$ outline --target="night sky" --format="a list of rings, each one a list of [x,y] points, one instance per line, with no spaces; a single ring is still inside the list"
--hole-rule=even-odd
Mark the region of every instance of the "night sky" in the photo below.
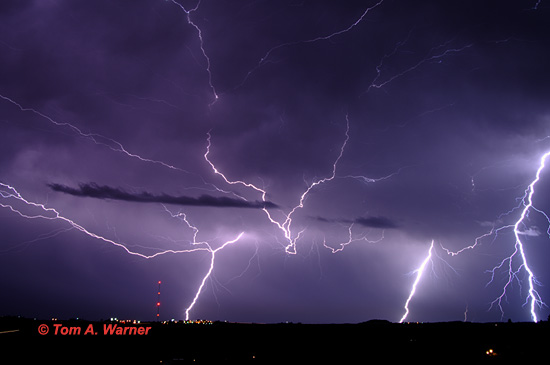
[[[158,282],[162,280],[160,319],[184,318],[215,256],[214,267],[189,314],[190,318],[252,322],[352,323],[375,319],[400,320],[419,266],[427,256],[433,239],[433,252],[409,306],[408,321],[531,321],[528,276],[518,253],[508,261],[517,246],[513,227],[525,209],[521,199],[535,177],[543,156],[550,148],[550,2],[541,1],[337,1],[153,0],[125,1],[13,0],[0,3],[0,293],[0,314],[44,318],[121,318],[155,320]],[[535,275],[540,299],[550,302],[550,242],[545,211],[550,212],[550,173],[543,169],[533,195],[533,207],[517,227],[529,267]],[[538,319],[547,319],[550,309],[536,305]],[[475,244],[479,245],[456,255],[447,254]],[[508,286],[508,268],[517,273]],[[282,226],[290,213],[291,225]]]

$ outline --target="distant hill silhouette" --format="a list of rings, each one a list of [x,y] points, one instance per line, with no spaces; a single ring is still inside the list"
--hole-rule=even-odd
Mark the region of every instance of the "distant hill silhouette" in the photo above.
[[[477,323],[461,322],[400,324],[377,319],[355,324],[245,324],[218,322],[207,324],[160,323],[156,322],[143,323],[95,322],[80,320],[47,321],[4,316],[0,321],[0,341],[4,358],[8,354],[21,363],[42,363],[48,360],[66,364],[85,363],[119,364],[123,363],[186,364],[218,364],[222,363],[259,364],[368,363],[372,361],[395,362],[435,360],[439,362],[454,361],[467,361],[475,364],[500,360],[504,362],[538,359],[544,354],[550,333],[550,326],[547,321],[536,323]],[[54,327],[81,328],[79,335],[53,334]],[[139,328],[117,332],[125,335],[116,335],[113,325]],[[38,334],[40,325],[46,325],[51,330],[45,335]],[[95,329],[99,334],[83,335],[88,328]],[[107,324],[112,335],[105,335],[101,332]]]

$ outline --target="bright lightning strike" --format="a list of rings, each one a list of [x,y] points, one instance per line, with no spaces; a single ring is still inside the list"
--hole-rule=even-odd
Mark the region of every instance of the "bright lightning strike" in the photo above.
[[[120,241],[114,233],[114,240],[95,233],[65,216],[48,204],[36,203],[25,198],[11,185],[0,183],[0,206],[25,219],[33,220],[40,219],[61,223],[61,228],[40,236],[36,240],[50,238],[70,230],[77,230],[92,238],[122,249],[128,254],[145,259],[151,259],[161,255],[189,253],[202,251],[208,253],[210,261],[190,304],[185,311],[186,320],[199,300],[206,284],[213,276],[215,260],[218,252],[242,239],[244,231],[221,244],[214,245],[210,242],[198,240],[199,230],[183,212],[173,213],[164,206],[164,210],[173,218],[181,221],[190,232],[189,247],[184,250],[166,250],[148,247],[141,247],[149,250],[146,254],[135,246],[130,246]],[[529,214],[541,213],[548,222],[548,232],[550,236],[550,217],[534,205],[535,188],[550,152],[542,157],[535,178],[528,187],[516,207],[501,216],[520,215],[514,223],[500,226],[493,226],[489,232],[477,237],[471,245],[454,252],[445,249],[449,255],[456,256],[477,247],[483,241],[492,237],[494,241],[503,230],[514,230],[515,242],[513,252],[490,270],[492,283],[497,271],[508,269],[508,280],[499,296],[491,303],[491,307],[498,306],[503,314],[502,302],[514,280],[520,281],[520,275],[525,275],[529,284],[525,304],[529,308],[533,322],[538,322],[537,308],[545,305],[536,289],[539,284],[527,258],[525,236],[540,233],[525,224]],[[316,187],[339,178],[351,178],[364,183],[373,183],[397,175],[401,170],[385,177],[376,179],[365,176],[351,175],[336,176],[337,168],[348,143],[350,126],[346,115],[346,129],[339,153],[326,177],[306,182],[303,189],[295,195],[294,206],[274,217],[266,205],[262,209],[271,223],[278,227],[284,238],[282,245],[287,254],[296,254],[298,241],[304,236],[305,229],[299,230],[293,216],[305,206],[307,198]],[[431,63],[438,63],[459,53],[466,53],[474,44],[463,43],[451,48],[451,41],[436,46],[410,64],[393,68],[386,64],[399,57],[411,36],[411,30],[406,39],[396,44],[393,50],[383,56],[376,68],[374,78],[363,93],[369,93],[373,89],[382,89]],[[357,31],[373,9],[385,7],[384,0],[374,0],[371,5],[343,26],[334,30],[323,31],[320,36],[314,36],[310,38],[297,36],[293,41],[272,43],[261,51],[264,56],[258,59],[243,72],[244,79],[235,89],[245,84],[251,76],[268,62],[282,48],[334,40],[348,32]],[[90,133],[74,124],[58,121],[36,109],[29,108],[6,96],[0,95],[0,102],[10,104],[24,114],[30,113],[64,130],[70,131],[73,136],[85,139],[131,158],[183,172],[187,171],[164,162],[143,157],[131,152],[116,140],[96,133]],[[211,60],[205,46],[204,30],[196,19],[203,0],[195,0],[194,7],[184,6],[182,0],[166,0],[172,2],[167,7],[177,9],[174,4],[184,12],[177,11],[187,23],[187,27],[195,36],[195,47],[201,55],[201,60],[195,59],[205,73],[213,104],[218,100],[219,96],[213,81]],[[240,185],[252,190],[253,194],[259,194],[266,203],[267,188],[239,180],[231,180],[215,166],[210,158],[211,136],[210,131],[207,135],[207,145],[204,159],[218,176],[229,186]],[[347,241],[330,245],[323,239],[323,246],[335,253],[340,252],[353,242],[362,241],[373,243],[384,239],[384,230],[379,240],[370,240],[366,234],[361,235],[353,231],[356,226],[352,223],[347,227],[348,233]],[[400,322],[408,317],[410,303],[415,294],[426,267],[436,253],[433,240],[427,256],[415,272],[416,276],[404,308],[405,312]],[[204,184],[223,194],[232,194],[243,201],[247,198],[234,192],[221,189],[203,179]],[[142,98],[149,101],[161,102],[173,108],[179,108],[175,105],[156,98]],[[537,10],[542,0],[534,0],[533,10]],[[471,179],[472,191],[476,190],[474,175]],[[398,70],[389,75],[384,74],[391,69]],[[254,257],[259,254],[257,245]],[[468,310],[463,313],[466,321]],[[425,112],[430,113],[443,108]]]
[[[241,232],[235,239],[227,241],[222,245],[213,250],[208,242],[204,242],[208,249],[211,254],[210,263],[209,268],[207,272],[204,276],[196,293],[190,305],[186,308],[185,312],[186,320],[189,320],[189,316],[191,309],[195,306],[207,280],[209,279],[214,269],[215,256],[217,252],[221,250],[228,245],[232,243],[236,242],[243,236],[244,232]],[[166,212],[167,212],[174,218],[178,218],[182,220],[193,232],[193,238],[192,245],[200,244],[195,240],[199,232],[198,228],[192,225],[188,220],[186,214],[181,212],[174,214],[168,210],[165,206],[163,206]]]
[[[214,264],[215,258],[216,253],[228,245],[237,241],[243,236],[244,232],[242,232],[234,239],[226,242],[219,247],[215,249],[211,249],[209,245],[209,251],[211,254],[210,266],[200,285],[191,303],[185,312],[187,321],[189,318],[189,314],[191,310],[195,305],[205,285],[206,280],[210,277],[212,272],[214,268]]]
[[[497,228],[493,227],[491,231],[476,238],[473,244],[463,248],[455,252],[445,249],[449,255],[455,256],[465,251],[473,249],[480,244],[481,240],[488,237],[494,236],[493,241],[497,238],[498,233],[503,230],[509,229],[513,229],[515,238],[514,250],[512,254],[506,257],[497,265],[490,270],[491,278],[487,285],[492,283],[497,270],[507,267],[508,273],[508,280],[504,285],[501,293],[496,299],[491,302],[490,308],[497,305],[504,317],[504,310],[502,306],[502,301],[506,298],[507,290],[514,280],[520,281],[518,275],[523,270],[527,275],[527,279],[529,288],[525,303],[529,305],[530,314],[533,322],[538,322],[538,317],[536,311],[537,306],[541,307],[545,305],[535,287],[538,283],[534,274],[528,263],[523,242],[521,236],[527,234],[522,229],[525,220],[528,216],[530,211],[532,210],[544,216],[548,223],[549,228],[546,232],[550,231],[550,217],[544,212],[534,206],[533,199],[535,192],[535,186],[539,182],[541,174],[545,167],[546,161],[550,154],[550,150],[542,156],[534,179],[525,190],[524,196],[522,196],[518,205],[508,212],[501,215],[501,217],[508,215],[522,207],[521,214],[514,224],[505,225]],[[516,258],[520,261],[519,266],[515,269],[514,262]]]
[[[404,306],[405,312],[401,319],[400,319],[399,323],[403,323],[409,313],[409,304],[415,293],[419,282],[424,272],[425,268],[430,261],[432,256],[432,252],[434,245],[434,241],[432,241],[427,256],[424,260],[419,268],[414,271],[416,274],[416,278],[413,284],[409,295]]]
[[[508,281],[504,286],[501,294],[491,305],[497,304],[503,313],[501,303],[506,293],[507,288],[511,283],[521,269],[524,269],[528,275],[528,282],[529,286],[528,295],[526,299],[526,304],[529,303],[530,312],[533,322],[538,322],[536,307],[540,307],[545,305],[535,287],[538,283],[533,272],[528,263],[524,248],[524,244],[520,236],[524,234],[520,228],[531,209],[542,214],[550,224],[549,218],[545,213],[533,206],[533,196],[535,192],[535,186],[540,179],[540,175],[545,166],[546,160],[550,154],[550,150],[542,156],[540,160],[540,164],[534,179],[525,191],[522,201],[524,208],[519,218],[514,225],[515,245],[515,249],[513,253],[502,261],[501,263],[492,270],[493,274],[495,270],[503,265],[505,261],[509,261],[508,272]],[[521,264],[517,270],[513,270],[512,265],[512,260],[519,254]]]
[[[137,256],[146,259],[154,258],[161,255],[170,254],[178,254],[205,251],[211,254],[209,269],[203,278],[200,285],[195,294],[191,303],[186,309],[186,319],[189,319],[189,313],[196,303],[204,287],[207,280],[214,269],[214,262],[216,253],[220,251],[228,245],[237,242],[245,234],[242,232],[235,238],[227,241],[218,247],[214,249],[209,242],[203,241],[197,241],[197,237],[199,230],[188,221],[187,216],[183,213],[172,214],[164,205],[164,208],[172,217],[181,219],[193,232],[193,239],[191,243],[193,248],[181,250],[162,250],[152,254],[148,255],[131,250],[124,244],[91,232],[79,224],[70,219],[63,216],[56,209],[47,207],[43,204],[30,201],[26,199],[13,187],[7,184],[0,182],[0,196],[5,199],[10,200],[14,200],[32,209],[37,209],[41,213],[35,214],[25,213],[15,207],[11,204],[0,203],[0,207],[9,209],[23,218],[32,219],[60,220],[67,223],[72,227],[91,237],[121,248],[129,254]]]

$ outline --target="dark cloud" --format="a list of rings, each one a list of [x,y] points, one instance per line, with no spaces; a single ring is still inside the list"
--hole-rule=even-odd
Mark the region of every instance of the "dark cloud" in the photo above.
[[[388,218],[379,216],[377,217],[363,217],[355,219],[353,222],[366,227],[375,228],[381,228],[385,229],[398,228],[397,224]]]
[[[178,196],[173,196],[165,194],[157,195],[148,192],[132,193],[127,192],[121,189],[103,185],[98,185],[94,183],[79,184],[79,188],[74,188],[59,184],[51,183],[47,185],[54,191],[80,197],[87,197],[99,199],[107,199],[143,203],[157,203],[190,206],[197,206],[227,208],[251,208],[255,209],[270,208],[275,208],[278,206],[268,201],[264,202],[249,202],[242,199],[223,197],[216,197],[208,195],[202,195],[198,197]]]
[[[346,219],[330,219],[322,217],[315,217],[316,220],[321,222],[328,223],[333,223],[356,224],[369,228],[392,229],[398,228],[400,227],[397,223],[390,219],[386,217],[380,216],[373,216],[371,217],[362,217],[356,218],[352,220]]]

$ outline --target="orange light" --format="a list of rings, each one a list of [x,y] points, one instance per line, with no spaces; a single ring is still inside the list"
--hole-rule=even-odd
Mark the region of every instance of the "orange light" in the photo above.
[[[160,306],[160,302],[157,302],[157,306]]]

